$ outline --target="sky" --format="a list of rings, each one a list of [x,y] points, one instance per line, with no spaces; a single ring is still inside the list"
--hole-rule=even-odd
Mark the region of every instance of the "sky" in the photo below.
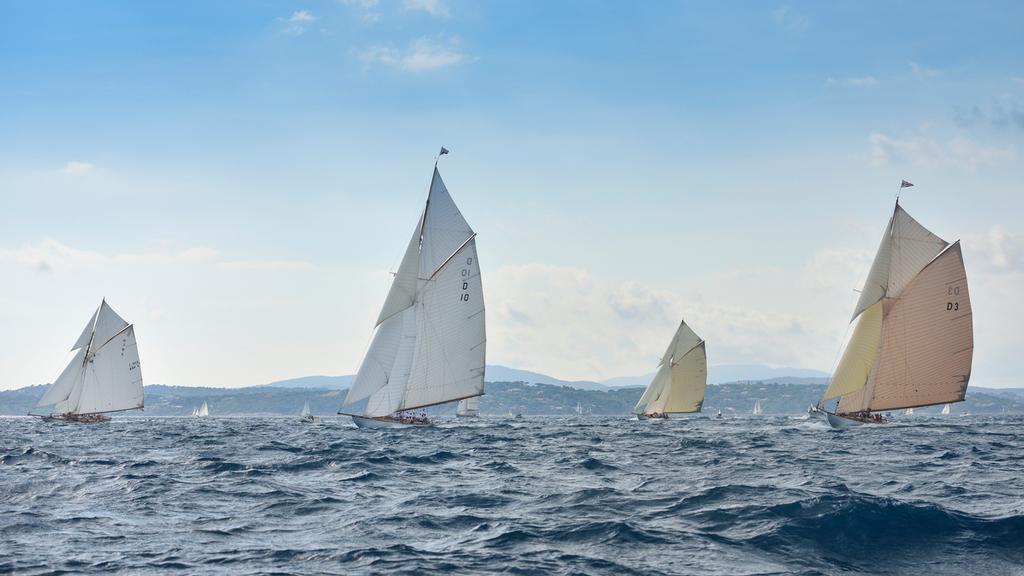
[[[68,350],[103,297],[135,327],[147,383],[240,387],[313,374],[352,374],[358,369],[392,276],[423,206],[437,149],[451,149],[438,165],[452,195],[476,233],[487,307],[488,361],[576,380],[651,373],[681,317],[706,339],[710,363],[833,369],[854,304],[903,178],[916,184],[900,198],[907,211],[945,240],[962,239],[974,310],[975,350],[972,386],[1024,386],[1017,357],[1024,346],[1024,166],[1020,160],[1024,143],[1024,4],[1017,2],[592,2],[424,0],[93,2],[0,1],[0,327],[0,390],[52,381],[67,362]]]

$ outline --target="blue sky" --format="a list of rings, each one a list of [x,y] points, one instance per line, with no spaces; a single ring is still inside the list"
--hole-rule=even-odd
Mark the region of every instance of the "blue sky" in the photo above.
[[[963,238],[975,309],[975,385],[1021,385],[1015,356],[1024,343],[1017,327],[1024,323],[1024,247],[1021,142],[1024,137],[1024,7],[1018,3],[817,2],[733,3],[464,2],[452,0],[355,0],[336,2],[4,2],[0,9],[0,324],[0,389],[49,381],[101,296],[136,324],[147,382],[241,386],[301,375],[355,372],[387,286],[424,199],[434,155],[441,144],[453,150],[440,167],[453,196],[478,234],[488,308],[489,361],[571,378],[598,379],[650,371],[681,315],[707,339],[711,364],[752,363],[830,370],[901,177],[916,182],[902,203],[911,214],[946,240]]]

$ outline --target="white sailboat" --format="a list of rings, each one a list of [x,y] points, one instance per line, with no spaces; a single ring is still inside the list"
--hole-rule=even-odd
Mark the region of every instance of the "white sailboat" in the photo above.
[[[908,408],[904,411],[904,415],[907,416],[912,416],[914,413],[914,409],[912,408]]]
[[[943,415],[949,415],[951,411],[951,407],[948,403],[943,406],[941,413]]]
[[[753,415],[761,415],[763,414],[763,410],[761,405],[760,400],[756,400],[752,412]]]
[[[208,405],[205,400],[202,405],[195,414],[196,417],[209,417],[209,409]]]
[[[301,421],[308,423],[320,423],[320,417],[312,415],[310,409],[308,401],[306,401],[300,413],[300,417]]]
[[[970,376],[973,352],[972,313],[966,274],[959,241],[950,244],[927,230],[904,210],[898,198],[851,320],[856,325],[822,400],[838,399],[834,412],[826,413],[830,424],[836,428],[847,428],[867,423],[883,423],[880,412],[963,401]]]
[[[466,399],[460,400],[456,409],[456,416],[460,418],[473,418],[479,416],[480,402],[480,396],[476,396]]]
[[[193,417],[197,417],[199,414],[199,409],[198,407],[194,407],[192,412],[191,415]]]
[[[143,381],[133,325],[126,322],[103,300],[76,342],[73,348],[75,355],[57,379],[37,403],[36,407],[53,406],[52,413],[44,418],[90,423],[110,420],[106,413],[140,409],[144,407]]]
[[[682,320],[660,361],[657,372],[633,410],[639,420],[667,419],[669,414],[691,413],[700,412],[704,399],[707,379],[706,352],[705,342]]]
[[[431,424],[423,409],[430,406],[476,397],[484,394],[485,338],[485,310],[474,232],[465,220],[446,189],[435,164],[428,197],[377,321],[373,339],[339,413],[351,416],[356,426],[378,428]]]

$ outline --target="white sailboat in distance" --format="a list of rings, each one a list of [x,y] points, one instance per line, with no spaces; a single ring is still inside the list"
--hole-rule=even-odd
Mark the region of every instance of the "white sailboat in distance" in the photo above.
[[[634,412],[639,420],[656,419],[667,419],[670,414],[691,413],[700,412],[704,400],[707,377],[705,342],[682,320],[660,361],[658,370],[634,408]]]
[[[477,397],[483,394],[486,343],[484,302],[474,232],[462,215],[446,189],[435,163],[428,198],[408,245],[376,323],[373,339],[339,413],[350,416],[358,427],[388,428],[432,424],[423,409],[430,406]]]
[[[941,413],[943,415],[949,415],[951,411],[951,407],[948,403],[943,406]]]
[[[467,399],[460,400],[456,409],[456,416],[459,418],[474,418],[479,416],[480,404],[480,396],[475,396]]]
[[[76,353],[57,379],[37,403],[36,407],[53,406],[51,414],[42,418],[88,423],[107,421],[106,413],[144,409],[143,381],[133,325],[126,322],[103,300],[71,350]]]
[[[761,405],[760,400],[756,400],[752,412],[753,415],[761,415],[763,414],[763,410]]]
[[[300,413],[300,418],[302,422],[309,423],[320,423],[320,418],[312,414],[309,405],[308,401],[306,401]]]
[[[959,241],[949,244],[922,226],[903,209],[898,198],[853,315],[854,329],[822,400],[838,399],[834,411],[826,414],[833,428],[845,428],[884,421],[879,412],[958,402],[964,399],[971,372],[973,352],[972,311],[965,269]],[[900,189],[912,185],[904,180]]]
[[[194,414],[195,416],[200,417],[209,417],[209,409],[208,405],[206,401],[204,401],[201,407]]]

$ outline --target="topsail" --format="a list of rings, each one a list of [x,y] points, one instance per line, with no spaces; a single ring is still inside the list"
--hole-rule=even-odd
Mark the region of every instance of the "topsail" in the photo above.
[[[484,372],[486,341],[483,295],[474,232],[453,202],[435,166],[427,202],[409,242],[377,321],[374,337],[344,402],[343,409],[365,402],[360,413],[370,417],[388,416],[395,413],[482,395],[484,390]]]
[[[38,402],[37,407],[54,405],[53,412],[79,416],[143,408],[143,381],[133,325],[126,323],[104,300],[88,323],[72,349],[76,354],[54,383]]]
[[[854,313],[855,328],[834,373],[823,400],[839,398],[837,413],[852,413],[899,409],[961,401],[964,397],[970,376],[973,352],[972,315],[965,268],[959,241],[949,244],[923,227],[897,204],[886,229]]]

